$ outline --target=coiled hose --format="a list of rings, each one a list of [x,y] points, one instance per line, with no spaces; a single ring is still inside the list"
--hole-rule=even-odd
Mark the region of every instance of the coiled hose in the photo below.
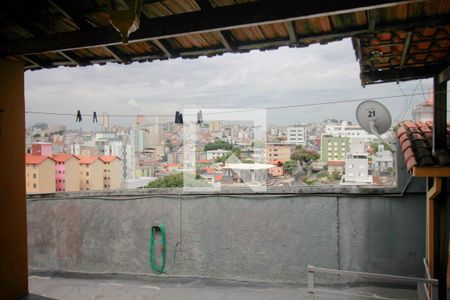
[[[160,226],[153,226],[150,232],[150,267],[153,272],[159,274],[166,273],[165,269],[166,253],[166,242],[164,226],[162,223]],[[160,260],[161,264],[159,266],[156,261],[155,241],[155,237],[158,230],[161,235],[161,255]],[[178,240],[174,248],[172,266],[166,271],[168,272],[172,271],[174,267],[175,263],[177,249],[179,245],[179,241]]]

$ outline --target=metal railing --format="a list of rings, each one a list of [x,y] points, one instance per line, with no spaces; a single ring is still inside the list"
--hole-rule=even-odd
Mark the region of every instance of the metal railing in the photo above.
[[[314,276],[316,273],[329,274],[355,276],[368,279],[377,279],[384,282],[399,283],[405,283],[416,284],[417,288],[417,299],[422,300],[436,300],[437,296],[438,280],[430,277],[430,276],[425,258],[424,260],[426,278],[420,278],[392,275],[373,273],[350,271],[334,269],[319,268],[312,266],[308,266],[308,292],[314,300],[316,294],[322,293],[339,295],[349,297],[358,297],[372,299],[389,299],[393,300],[398,298],[383,297],[379,296],[355,293],[350,293],[328,289],[319,289],[314,286]]]

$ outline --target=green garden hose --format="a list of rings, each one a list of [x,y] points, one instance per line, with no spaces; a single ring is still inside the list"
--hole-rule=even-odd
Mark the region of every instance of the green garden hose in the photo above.
[[[166,249],[166,243],[164,225],[160,223],[160,226],[153,226],[150,232],[150,267],[153,272],[158,274],[165,273]],[[160,260],[161,264],[159,266],[156,261],[155,242],[155,237],[158,230],[161,235],[161,255]],[[168,272],[172,271],[174,267],[177,249],[179,245],[178,241],[174,249],[172,265],[167,271]]]

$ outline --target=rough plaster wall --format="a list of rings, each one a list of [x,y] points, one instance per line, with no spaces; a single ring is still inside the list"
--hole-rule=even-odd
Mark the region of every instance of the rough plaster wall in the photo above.
[[[423,274],[424,270],[422,260],[425,256],[425,195],[411,194],[406,197],[367,197],[363,198],[345,197],[339,198],[339,216],[341,265],[342,269],[402,275],[418,276]]]
[[[320,267],[414,275],[421,275],[421,260],[424,254],[424,211],[423,196],[410,196],[402,198],[374,197],[320,197],[312,195],[302,195],[282,198],[276,195],[252,196],[205,195],[198,197],[190,196],[182,200],[182,243],[174,270],[170,275],[197,276],[238,280],[306,282],[306,269],[308,264]],[[66,271],[151,273],[148,262],[149,232],[152,225],[164,224],[168,243],[167,266],[171,265],[173,248],[178,238],[179,212],[178,196],[156,196],[152,198],[126,201],[89,199],[39,200],[28,201],[29,263],[31,268]]]

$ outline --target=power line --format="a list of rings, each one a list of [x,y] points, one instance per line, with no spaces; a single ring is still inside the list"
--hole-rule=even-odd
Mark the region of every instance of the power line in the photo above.
[[[426,93],[415,93],[417,86],[414,90],[413,94],[408,94],[385,96],[374,97],[370,97],[351,99],[337,100],[333,101],[317,102],[302,104],[289,105],[281,106],[276,106],[261,108],[245,108],[245,109],[217,112],[204,113],[203,115],[212,115],[254,111],[259,110],[275,110],[293,108],[308,107],[328,105],[341,104],[348,103],[359,102],[367,100],[382,100],[400,98],[411,96],[411,101],[414,96],[421,95],[426,95]],[[76,113],[60,113],[56,112],[36,111],[25,111],[26,114],[46,115],[65,116],[76,117]],[[109,114],[108,117],[130,117],[134,118],[138,115],[134,114]],[[145,117],[173,117],[173,115],[149,114],[138,114]],[[93,117],[93,114],[82,114],[83,117]],[[450,91],[444,92],[438,92],[435,94],[445,93],[449,93]],[[195,117],[196,113],[191,115],[184,115]],[[403,109],[399,116],[402,115],[405,109]],[[409,108],[410,104],[406,106],[406,110]]]

